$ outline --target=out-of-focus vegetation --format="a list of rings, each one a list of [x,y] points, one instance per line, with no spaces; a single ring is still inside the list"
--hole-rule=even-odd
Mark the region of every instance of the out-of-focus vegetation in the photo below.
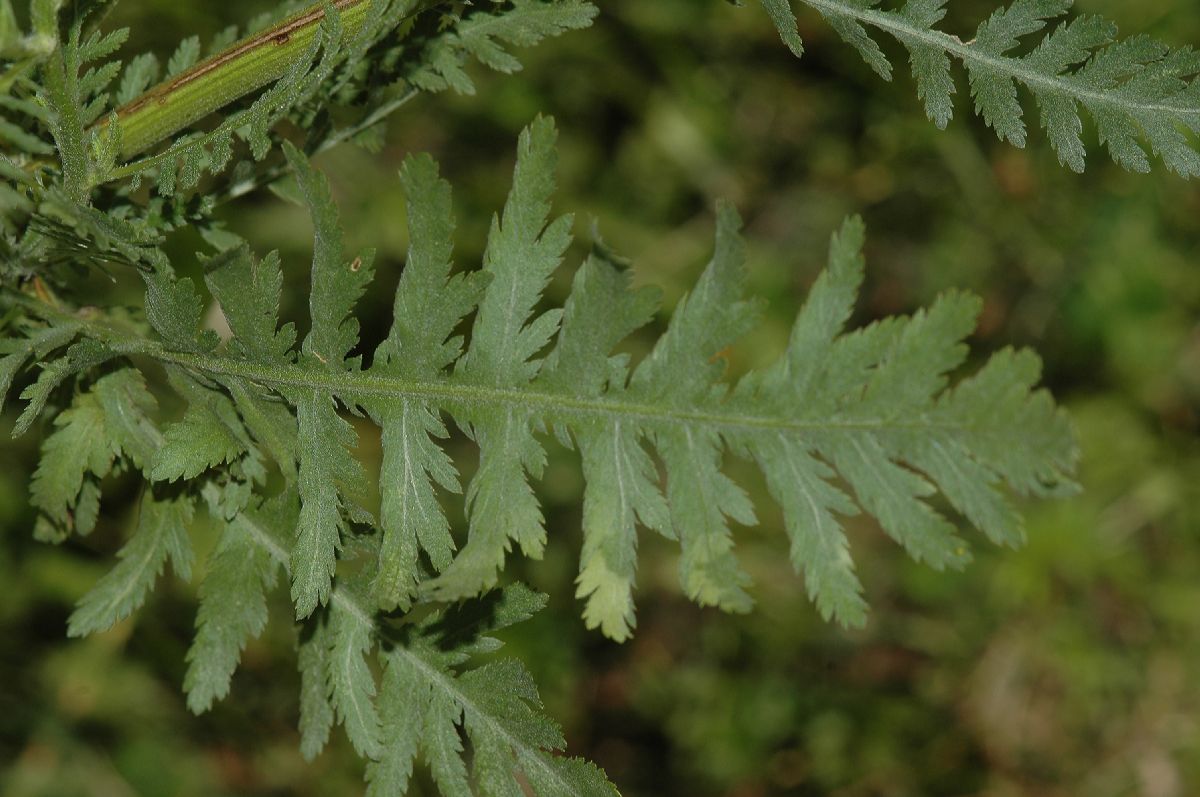
[[[549,610],[512,636],[512,645],[535,673],[552,714],[564,721],[572,752],[596,760],[629,795],[760,797],[768,795],[1187,795],[1200,793],[1200,228],[1200,187],[1166,175],[1129,175],[1095,155],[1082,178],[1062,169],[1040,135],[1025,152],[998,143],[963,107],[946,133],[927,123],[911,86],[882,84],[818,19],[801,17],[808,54],[793,60],[759,11],[712,0],[612,0],[594,26],[525,54],[526,70],[513,78],[480,73],[477,97],[423,96],[394,119],[380,154],[345,147],[323,156],[354,243],[379,246],[380,293],[368,297],[362,315],[383,329],[406,243],[396,169],[405,152],[432,151],[455,186],[464,262],[478,260],[492,209],[503,201],[516,133],[538,112],[553,113],[562,131],[562,207],[582,208],[581,231],[593,215],[609,244],[634,259],[640,280],[667,285],[669,304],[699,272],[710,245],[715,199],[732,198],[747,220],[754,291],[774,297],[768,325],[732,355],[736,370],[782,350],[788,325],[822,262],[829,234],[848,211],[864,214],[869,231],[867,300],[858,321],[913,309],[950,286],[979,292],[986,300],[979,349],[1032,344],[1046,359],[1046,381],[1074,414],[1084,451],[1080,497],[1027,507],[1029,545],[1022,551],[995,550],[976,538],[977,562],[962,574],[936,573],[914,564],[867,523],[851,529],[872,613],[866,630],[850,633],[822,622],[787,563],[780,519],[753,476],[763,527],[742,532],[741,555],[756,580],[757,611],[737,618],[697,609],[679,594],[672,549],[644,536],[637,634],[622,647],[584,629],[573,594],[580,475],[571,457],[553,455],[544,491],[552,539],[545,562],[519,564],[517,575],[554,596]],[[297,754],[293,631],[277,619],[247,653],[229,699],[203,718],[188,715],[180,688],[194,613],[193,587],[175,581],[134,619],[99,637],[67,641],[64,621],[73,603],[108,566],[136,496],[113,486],[98,533],[59,550],[33,542],[26,493],[37,440],[7,445],[0,492],[0,792],[6,795],[341,795],[361,792],[360,765],[343,739],[309,766]],[[186,34],[209,35],[267,5],[124,0],[110,21],[134,26],[128,53],[151,47],[164,55]],[[304,271],[311,233],[303,211],[268,194],[228,207],[228,224],[261,251],[278,247],[293,274]],[[1180,0],[1079,0],[1077,11],[1107,14],[1127,32],[1151,32],[1175,45],[1200,42],[1200,6]],[[956,0],[945,29],[967,32],[996,6],[989,0]],[[89,282],[99,305],[134,296],[135,280]],[[198,242],[181,235],[173,248],[184,271]],[[286,588],[279,589],[275,619],[288,615]],[[363,457],[379,456],[368,438]]]

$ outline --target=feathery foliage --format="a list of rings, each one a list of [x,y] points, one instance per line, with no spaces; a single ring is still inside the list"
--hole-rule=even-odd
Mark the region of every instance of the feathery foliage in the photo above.
[[[1172,171],[1186,178],[1200,175],[1200,155],[1193,136],[1200,132],[1200,56],[1190,48],[1173,49],[1145,35],[1119,40],[1115,24],[1093,14],[1064,19],[1073,0],[1016,0],[987,17],[968,42],[935,27],[945,17],[947,0],[908,0],[895,9],[881,8],[882,0],[798,0],[818,12],[877,74],[890,81],[892,64],[868,29],[894,37],[908,52],[914,79],[930,120],[943,129],[953,116],[952,58],[966,67],[975,110],[1001,139],[1023,148],[1028,132],[1016,85],[1023,85],[1036,99],[1042,126],[1061,163],[1077,172],[1083,172],[1086,152],[1080,108],[1087,109],[1100,139],[1118,164],[1136,172],[1149,172],[1152,163],[1143,143]],[[798,56],[803,50],[790,0],[760,0],[789,48]],[[1036,34],[1040,36],[1035,47],[1026,46]]]
[[[148,314],[160,338],[120,344],[169,364],[190,408],[165,433],[148,465],[148,477],[160,483],[220,472],[259,491],[267,450],[298,490],[299,514],[288,557],[297,616],[303,619],[330,605],[339,551],[365,527],[377,528],[378,556],[369,592],[373,607],[406,609],[419,600],[455,601],[493,589],[511,549],[540,558],[547,538],[532,483],[546,463],[541,429],[580,449],[585,473],[585,546],[579,582],[588,623],[621,640],[632,628],[637,525],[680,540],[682,586],[699,603],[739,611],[750,608],[749,579],[735,561],[730,523],[753,524],[754,507],[721,468],[725,450],[755,461],[784,510],[794,559],[823,615],[860,624],[865,612],[839,517],[865,510],[915,558],[939,569],[964,565],[969,553],[950,522],[925,500],[939,489],[950,505],[1000,545],[1021,542],[1020,521],[1000,487],[1041,495],[1067,486],[1074,455],[1070,430],[1045,393],[1034,391],[1039,363],[1029,352],[1003,352],[951,387],[948,375],[963,363],[979,304],[973,297],[951,293],[918,315],[843,332],[863,272],[861,223],[851,219],[834,238],[829,264],[797,320],[787,352],[774,366],[727,383],[721,353],[754,325],[759,303],[743,296],[744,255],[735,212],[720,208],[714,258],[649,355],[635,366],[613,348],[652,317],[657,301],[653,289],[631,290],[628,271],[598,248],[578,272],[566,308],[533,314],[570,241],[571,217],[551,217],[556,132],[550,120],[540,118],[521,137],[512,192],[492,226],[481,272],[452,273],[450,192],[430,158],[410,157],[400,176],[410,201],[411,254],[397,291],[393,329],[364,365],[353,307],[371,279],[371,254],[346,254],[326,181],[294,147],[287,150],[316,229],[309,330],[298,352],[292,327],[277,328],[279,265],[275,256],[257,260],[242,246],[211,260],[207,283],[225,313],[234,338],[222,349],[202,331],[191,284],[158,272],[149,276]],[[464,489],[470,532],[458,552],[437,492],[462,490],[454,464],[439,446],[447,415],[480,446],[480,468]],[[363,467],[352,454],[357,438],[343,411],[363,411],[383,428],[382,501],[377,522],[363,495]],[[99,407],[62,415],[63,434],[95,439],[98,479],[121,449],[105,437]],[[80,479],[74,471],[61,494],[38,499],[60,523],[78,496]],[[474,311],[469,346],[454,331]],[[666,468],[666,490],[662,491],[652,451]],[[231,500],[244,507],[249,491]]]
[[[0,398],[27,372],[17,435],[48,419],[40,464],[30,484],[39,539],[57,543],[97,527],[105,481],[125,473],[142,483],[134,527],[113,568],[80,600],[67,631],[76,636],[105,631],[137,611],[167,567],[185,581],[194,571],[189,527],[203,510],[220,539],[198,572],[200,604],[184,682],[189,708],[202,713],[228,694],[245,645],[267,627],[272,589],[286,581],[298,634],[300,747],[313,758],[338,724],[366,764],[370,794],[404,794],[420,757],[444,795],[609,795],[615,790],[596,766],[560,755],[566,745],[520,663],[496,658],[497,633],[534,615],[546,599],[501,577],[510,552],[541,558],[549,537],[535,485],[547,466],[546,437],[580,452],[584,540],[576,588],[586,625],[620,641],[634,632],[638,536],[642,528],[679,542],[681,588],[700,605],[748,611],[754,587],[734,555],[734,526],[756,523],[755,506],[724,469],[728,456],[753,462],[783,513],[792,561],[821,616],[860,626],[867,612],[843,523],[864,513],[914,558],[937,569],[964,567],[970,556],[951,511],[998,545],[1019,545],[1024,531],[1010,495],[1047,496],[1071,490],[1076,451],[1069,423],[1038,384],[1040,363],[1032,352],[1004,350],[961,377],[980,302],[953,292],[917,314],[846,330],[863,276],[863,223],[850,218],[833,237],[827,268],[813,286],[780,359],[734,380],[726,373],[725,352],[755,326],[762,304],[745,294],[745,253],[736,211],[719,206],[713,257],[646,356],[636,362],[620,348],[659,312],[659,292],[634,286],[627,264],[598,242],[577,271],[565,307],[543,310],[545,289],[572,246],[573,217],[553,215],[557,129],[542,117],[521,133],[510,194],[491,224],[481,269],[456,269],[451,189],[431,157],[410,155],[398,176],[408,201],[409,254],[396,291],[392,325],[383,341],[362,341],[355,307],[375,277],[373,251],[348,252],[328,183],[308,157],[345,140],[360,139],[418,91],[473,91],[468,62],[511,73],[521,67],[510,50],[589,25],[597,10],[585,0],[526,0],[437,8],[421,0],[346,0],[312,6],[232,48],[234,29],[206,48],[190,37],[167,59],[163,83],[156,55],[109,62],[126,35],[93,30],[105,2],[79,3],[61,20],[57,0],[34,0],[29,35],[17,33],[7,1],[0,0],[0,141],[14,145],[0,157],[5,334],[0,346]],[[1066,5],[1022,0],[984,25],[976,43],[947,48],[935,29],[945,3],[912,0],[901,14],[851,0],[810,0],[881,74],[889,67],[861,24],[889,29],[907,44],[932,118],[947,123],[951,90],[947,52],[966,61],[981,114],[1007,139],[1024,142],[1013,79],[1034,89],[1057,147],[1082,161],[1074,102],[1110,109],[1100,131],[1120,160],[1136,167],[1121,112],[1190,102],[1187,57],[1095,50],[1099,25],[1072,24],[1022,60],[1005,55]],[[275,180],[292,172],[314,228],[307,330],[279,322],[284,265],[276,252],[260,257],[211,218],[217,204]],[[118,267],[146,283],[142,311],[75,309],[56,294],[63,267]],[[258,41],[283,48],[263,62],[275,72],[193,96],[194,106],[161,113],[207,74],[202,57],[231,58]],[[182,225],[197,225],[209,247],[203,281],[232,333],[227,341],[205,326],[205,291],[177,273],[162,243]],[[479,448],[479,467],[466,481],[444,446],[453,424]],[[358,447],[359,430],[373,422],[381,434],[378,503]],[[1190,145],[1137,117],[1146,138],[1180,172]],[[787,0],[763,0],[791,49],[803,52]],[[461,495],[468,527],[455,531],[443,507],[451,495]],[[223,114],[209,129],[192,129],[211,110]]]
[[[545,605],[545,597],[518,586],[495,593],[491,598],[462,608],[436,613],[400,634],[401,642],[382,654],[384,669],[379,699],[383,723],[379,728],[381,755],[368,766],[369,795],[405,794],[416,754],[423,753],[442,793],[449,795],[471,794],[459,726],[473,747],[473,779],[489,794],[521,793],[521,786],[513,776],[519,770],[535,794],[611,797],[615,792],[600,770],[588,762],[551,755],[565,744],[558,727],[535,711],[540,706],[537,692],[524,668],[513,659],[493,661],[475,668],[466,668],[473,656],[497,650],[501,644],[488,634],[528,619]],[[356,621],[344,614],[344,624]]]

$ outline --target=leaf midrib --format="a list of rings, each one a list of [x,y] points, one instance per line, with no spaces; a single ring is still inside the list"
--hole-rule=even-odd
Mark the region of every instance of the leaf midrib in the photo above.
[[[516,407],[551,420],[567,417],[601,419],[614,422],[624,419],[640,419],[648,425],[699,426],[715,427],[727,431],[794,433],[837,431],[841,432],[896,430],[959,432],[978,431],[980,425],[954,422],[919,414],[911,420],[892,418],[792,418],[740,412],[733,404],[696,409],[620,399],[611,396],[579,397],[540,390],[496,387],[445,380],[421,380],[364,371],[327,372],[290,364],[264,364],[215,355],[170,351],[153,342],[144,340],[116,345],[121,354],[140,355],[209,374],[234,377],[277,388],[321,390],[352,402],[371,397],[422,399],[438,407],[474,406]]]

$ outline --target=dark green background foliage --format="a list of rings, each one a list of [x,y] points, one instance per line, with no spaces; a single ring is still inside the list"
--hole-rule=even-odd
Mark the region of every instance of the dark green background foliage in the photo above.
[[[377,245],[376,283],[360,310],[366,340],[383,338],[407,238],[397,169],[407,152],[431,151],[456,189],[459,263],[478,263],[492,210],[504,202],[517,134],[539,112],[555,115],[560,131],[561,187],[556,207],[598,219],[609,243],[635,260],[638,283],[664,285],[668,307],[694,282],[710,249],[716,199],[732,199],[748,224],[750,292],[771,297],[768,321],[731,355],[737,374],[778,357],[801,301],[824,261],[829,234],[847,213],[860,212],[868,224],[867,281],[855,323],[914,310],[951,286],[980,293],[986,306],[973,346],[979,356],[1011,344],[1036,346],[1046,361],[1046,382],[1074,415],[1084,453],[1080,497],[1025,507],[1030,543],[1021,551],[996,550],[972,535],[977,561],[963,573],[937,573],[913,563],[869,521],[855,518],[848,529],[871,612],[865,629],[850,632],[822,621],[786,560],[781,518],[758,475],[733,463],[763,522],[738,534],[742,561],[755,580],[756,611],[736,617],[694,607],[677,588],[676,548],[643,535],[637,634],[622,646],[584,629],[573,587],[578,547],[580,477],[576,457],[553,445],[543,488],[550,542],[543,563],[510,558],[511,573],[552,596],[548,610],[504,637],[535,674],[550,713],[564,723],[571,753],[596,761],[629,795],[1185,795],[1200,792],[1200,444],[1200,190],[1158,168],[1150,176],[1125,173],[1095,151],[1083,177],[1061,168],[1040,132],[1023,151],[1001,143],[965,110],[966,80],[957,73],[960,108],[945,133],[929,124],[903,69],[892,86],[882,82],[810,12],[801,14],[805,59],[791,57],[762,13],[710,0],[611,0],[591,30],[567,35],[524,54],[525,72],[514,78],[476,71],[478,94],[421,96],[395,119],[378,155],[345,146],[321,157],[347,226],[347,249]],[[34,543],[26,493],[39,440],[32,434],[6,446],[0,493],[0,793],[7,795],[329,795],[361,792],[361,763],[340,732],[315,764],[304,764],[297,749],[294,632],[276,620],[247,650],[228,699],[197,719],[180,690],[195,611],[194,587],[169,577],[132,622],[86,640],[63,640],[74,602],[108,569],[134,507],[137,484],[112,484],[97,533],[59,548]],[[285,272],[285,316],[302,314],[312,228],[303,209],[260,195],[225,208],[229,225],[260,252],[280,248]],[[127,53],[152,47],[165,57],[179,39],[244,21],[260,5],[129,0],[110,20],[134,28]],[[1200,41],[1200,8],[1181,0],[1079,0],[1077,11],[1103,13],[1127,32],[1151,32],[1176,46]],[[80,291],[99,305],[140,301],[137,280],[96,274]],[[966,33],[995,7],[989,0],[957,0],[942,29]],[[200,244],[183,232],[170,245],[182,270]],[[374,469],[380,456],[377,431],[363,424],[364,456]],[[271,594],[273,618],[291,612],[285,584]],[[456,438],[450,448],[469,473],[474,449]],[[558,305],[569,289],[569,272],[559,272],[549,294]],[[198,562],[216,542],[202,524],[197,531]],[[895,63],[906,55],[885,41]]]

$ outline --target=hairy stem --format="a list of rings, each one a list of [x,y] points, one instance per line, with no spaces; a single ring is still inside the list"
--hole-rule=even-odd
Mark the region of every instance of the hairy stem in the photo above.
[[[304,55],[318,34],[328,5],[336,9],[348,39],[359,33],[375,0],[337,0],[329,3],[319,3],[237,43],[175,77],[153,88],[116,111],[121,131],[120,157],[131,158],[226,105],[279,79]],[[426,1],[414,4],[413,14],[434,4]]]

